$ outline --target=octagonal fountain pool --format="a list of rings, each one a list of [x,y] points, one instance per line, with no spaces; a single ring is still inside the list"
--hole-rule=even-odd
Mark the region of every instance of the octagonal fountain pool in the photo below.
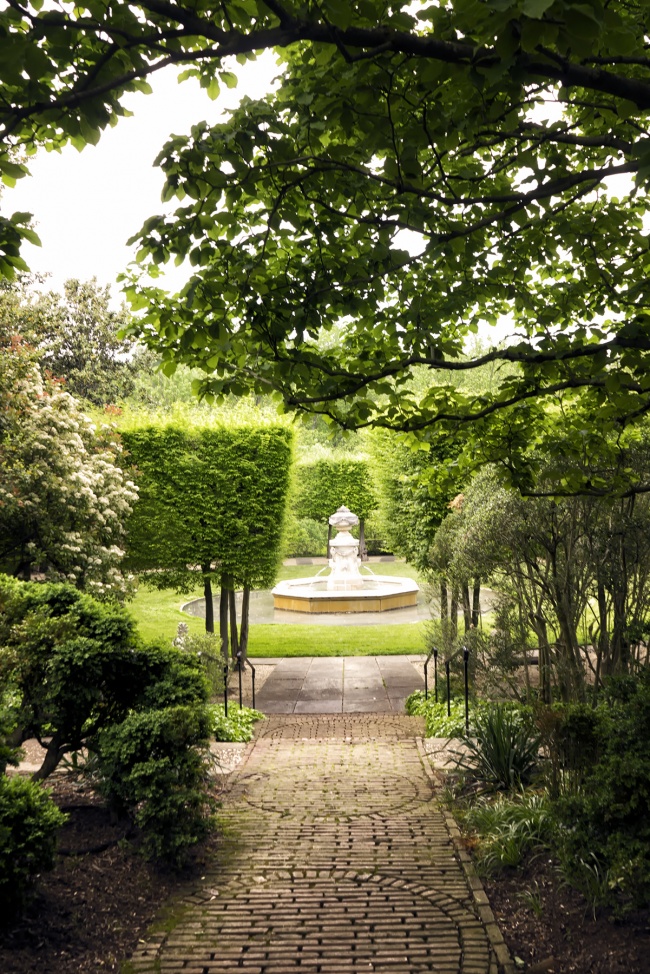
[[[350,529],[359,523],[359,518],[344,506],[328,519],[337,532],[330,544],[329,575],[327,567],[312,577],[281,581],[272,591],[275,609],[291,612],[316,613],[341,613],[382,612],[416,605],[419,587],[411,578],[397,576],[384,576],[373,573],[371,569],[361,563],[359,555],[359,542],[350,534]]]

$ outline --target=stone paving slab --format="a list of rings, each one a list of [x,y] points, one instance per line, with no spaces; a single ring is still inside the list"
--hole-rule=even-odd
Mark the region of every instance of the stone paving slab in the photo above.
[[[423,688],[423,678],[416,666],[406,657],[314,657],[286,658],[279,661],[256,696],[256,708],[267,714],[290,713],[305,714],[357,712],[380,713],[403,712],[405,698],[414,690]]]
[[[239,770],[235,772],[219,818],[223,841],[213,862],[205,868],[203,879],[167,910],[162,931],[151,933],[124,969],[139,974],[216,974],[241,970],[249,974],[357,974],[376,971],[382,974],[511,974],[512,966],[479,882],[473,875],[454,833],[454,824],[437,805],[433,778],[421,743],[422,719],[394,715],[274,716],[263,722]]]

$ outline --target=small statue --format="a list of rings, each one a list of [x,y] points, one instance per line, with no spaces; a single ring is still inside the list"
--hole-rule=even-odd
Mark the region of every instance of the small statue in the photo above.
[[[186,639],[189,633],[189,625],[183,621],[178,624],[176,637],[172,640],[172,644],[176,647],[181,649],[184,648]]]

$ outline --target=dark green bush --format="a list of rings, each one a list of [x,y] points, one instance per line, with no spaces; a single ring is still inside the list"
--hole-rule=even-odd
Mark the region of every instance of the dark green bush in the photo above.
[[[0,689],[19,700],[12,713],[13,726],[5,728],[7,745],[17,745],[32,737],[49,739],[41,777],[51,773],[66,753],[83,749],[102,728],[123,720],[132,708],[147,709],[206,700],[206,681],[198,659],[167,645],[143,645],[126,610],[119,606],[101,603],[68,585],[23,583],[0,576]]]
[[[0,922],[15,916],[23,906],[33,880],[38,873],[53,868],[57,831],[66,820],[66,816],[58,809],[42,786],[18,776],[10,777],[2,775],[0,779]]]
[[[142,831],[142,849],[147,858],[162,859],[177,865],[182,864],[189,850],[209,829],[213,803],[207,787],[208,769],[207,746],[211,728],[211,721],[206,709],[197,705],[133,712],[120,724],[104,729],[98,737],[97,744],[100,755],[100,789],[119,814],[128,815]]]
[[[327,551],[327,524],[325,520],[318,521],[312,518],[304,517],[299,518],[292,514],[287,517],[287,522],[285,526],[283,551],[286,557],[304,557],[325,556]]]
[[[472,716],[470,733],[460,737],[464,750],[458,753],[458,766],[480,781],[498,789],[520,788],[530,782],[538,766],[539,760],[540,737],[534,726],[532,715],[529,708],[507,704],[489,704],[474,712]]]
[[[50,739],[42,776],[52,772],[66,751],[82,749],[88,736],[107,723],[124,718],[136,695],[148,682],[146,667],[138,657],[139,644],[132,621],[123,608],[98,602],[68,585],[21,583],[0,576],[0,686],[15,693],[19,699],[11,743],[18,744],[32,737]]]
[[[564,872],[573,883],[593,892],[594,869],[603,880],[597,886],[601,899],[622,908],[628,905],[640,906],[650,904],[650,678],[643,674],[633,682],[629,680],[610,685],[607,700],[597,716],[596,758],[585,766],[581,788],[574,794],[561,796],[556,803],[559,848]]]
[[[142,679],[138,681],[140,689],[133,702],[133,707],[144,710],[165,708],[207,702],[209,690],[205,669],[197,654],[183,651],[167,645],[150,644],[139,649],[137,656],[138,665],[143,668]]]

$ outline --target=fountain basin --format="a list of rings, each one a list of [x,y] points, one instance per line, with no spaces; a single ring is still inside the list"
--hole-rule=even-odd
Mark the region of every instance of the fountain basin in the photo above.
[[[272,591],[275,609],[307,613],[339,613],[380,612],[416,605],[419,588],[414,580],[404,577],[374,575],[362,576],[361,586],[358,579],[348,586],[340,581],[334,589],[329,577],[312,577],[279,582]]]

